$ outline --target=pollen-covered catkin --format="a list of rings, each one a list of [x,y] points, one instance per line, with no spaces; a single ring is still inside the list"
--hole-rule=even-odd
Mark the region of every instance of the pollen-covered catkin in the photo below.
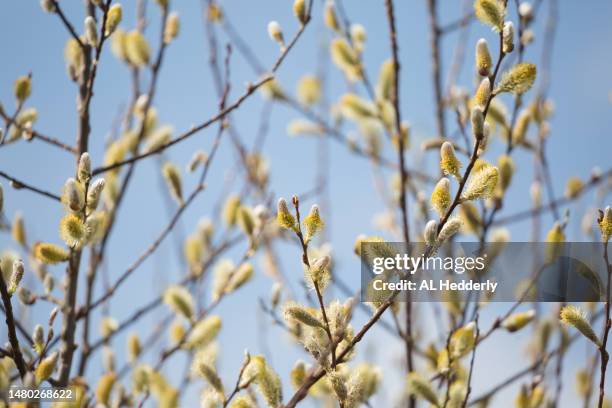
[[[324,222],[320,216],[319,207],[315,203],[311,208],[310,213],[303,219],[303,224],[306,230],[305,240],[308,242],[320,231],[324,228]]]
[[[505,10],[502,4],[496,0],[476,0],[474,4],[476,17],[483,23],[491,26],[494,30],[498,32],[502,30],[503,26]]]
[[[34,254],[35,258],[45,264],[54,264],[68,260],[69,255],[67,251],[60,247],[56,245],[48,243],[36,243],[33,249]]]
[[[460,172],[461,164],[457,158],[455,152],[454,146],[449,142],[444,142],[440,149],[440,166],[443,171],[445,175],[452,175],[458,179],[462,178],[461,177]]]
[[[443,178],[438,181],[431,195],[431,204],[433,208],[438,214],[441,218],[444,215],[451,203],[450,187],[450,183],[447,178]]]
[[[478,40],[476,47],[476,65],[478,72],[481,76],[487,76],[490,74],[490,70],[492,66],[492,59],[489,50],[487,42],[484,38]]]
[[[408,392],[417,397],[425,400],[437,407],[439,406],[438,397],[434,390],[431,386],[428,381],[415,372],[408,373],[407,384]]]
[[[79,216],[70,213],[64,216],[60,222],[60,237],[69,247],[78,249],[85,245],[89,237],[90,232],[88,226]]]
[[[560,318],[562,322],[575,328],[589,340],[599,347],[602,343],[594,331],[586,316],[586,313],[576,306],[570,305],[562,307],[560,314]]]
[[[509,332],[515,332],[520,330],[527,325],[534,319],[535,315],[535,310],[529,310],[529,311],[517,313],[511,315],[504,320],[500,325]]]
[[[464,356],[472,350],[475,344],[476,326],[474,322],[471,322],[466,325],[458,329],[453,333],[451,337],[449,346],[451,351],[451,356],[454,358],[460,358]]]
[[[295,219],[288,209],[287,204],[284,198],[279,198],[277,206],[277,221],[280,226],[284,228],[291,229],[295,228]]]
[[[612,234],[612,207],[608,206],[602,212],[600,209],[598,220],[598,224],[600,229],[603,242],[608,242]]]
[[[193,319],[194,315],[194,306],[192,297],[185,287],[176,285],[172,285],[165,290],[163,297],[164,302],[177,314],[184,317],[189,320]]]
[[[324,327],[321,321],[306,308],[294,302],[289,302],[284,308],[284,318],[289,322],[293,321],[301,323],[307,326],[314,327],[322,328]]]
[[[498,182],[499,176],[499,171],[497,167],[489,165],[486,165],[475,173],[470,179],[462,195],[462,200],[472,200],[483,199],[491,197],[494,192]]]
[[[511,68],[510,70],[504,73],[498,85],[495,90],[495,94],[503,92],[509,92],[518,95],[520,95],[528,91],[532,86],[536,78],[536,66],[531,63],[520,63]]]

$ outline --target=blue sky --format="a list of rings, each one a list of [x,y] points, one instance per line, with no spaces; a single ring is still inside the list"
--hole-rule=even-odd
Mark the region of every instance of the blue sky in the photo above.
[[[601,0],[586,3],[560,1],[557,34],[553,53],[550,96],[556,103],[548,149],[555,190],[560,196],[568,176],[587,177],[594,166],[607,170],[610,165],[612,65],[609,43],[612,38],[612,3]],[[0,28],[4,56],[0,73],[0,100],[9,113],[13,108],[12,81],[31,70],[33,74],[33,93],[27,104],[40,110],[36,128],[71,144],[76,134],[75,87],[64,72],[63,47],[68,35],[56,16],[42,13],[37,0],[5,2],[0,8],[6,17]],[[199,0],[173,1],[181,17],[181,33],[167,50],[155,102],[161,122],[171,124],[179,133],[215,114],[217,99],[207,63],[208,51]],[[354,288],[358,286],[358,262],[352,254],[353,241],[359,233],[377,233],[371,217],[385,208],[375,193],[371,168],[365,161],[348,153],[345,148],[331,142],[329,180],[331,210],[327,222],[339,275]],[[417,160],[420,141],[435,134],[432,84],[430,80],[429,36],[425,1],[397,2],[398,36],[402,67],[401,88],[402,114],[413,126],[409,166],[434,168],[437,158],[433,153]],[[221,336],[220,372],[228,384],[233,383],[245,347],[255,353],[266,351],[259,338],[264,338],[273,352],[272,362],[284,379],[296,358],[309,359],[275,327],[256,335],[262,317],[255,299],[268,296],[270,281],[259,269],[253,284],[217,308],[225,323]],[[106,269],[111,282],[142,252],[167,223],[169,212],[160,189],[158,161],[150,158],[139,165],[111,240]],[[317,143],[311,139],[290,138],[286,133],[287,122],[300,116],[284,106],[274,105],[264,152],[271,163],[271,192],[284,197],[311,189],[317,173]],[[288,39],[297,28],[289,0],[264,0],[257,2],[232,0],[221,3],[232,22],[264,65],[270,66],[278,54],[278,47],[268,39],[266,27],[269,20],[279,20]],[[65,179],[74,173],[74,162],[68,154],[35,141],[17,143],[0,149],[0,169],[35,185],[59,192]],[[130,94],[129,71],[106,49],[103,53],[92,106],[91,152],[94,164],[101,164],[105,140],[121,107],[128,103]],[[175,248],[175,235],[128,280],[110,306],[110,313],[119,320],[182,274]],[[56,229],[63,210],[57,205],[25,191],[14,191],[2,180],[5,191],[5,213],[10,219],[18,210],[24,215],[30,240],[59,241]],[[350,20],[364,25],[368,33],[364,62],[371,78],[377,78],[379,64],[390,56],[383,2],[344,1]],[[191,232],[200,217],[210,215],[219,194],[227,189],[238,192],[242,183],[227,181],[235,168],[235,154],[227,138],[218,152],[205,191],[183,217],[178,231]],[[475,393],[527,363],[517,339],[501,334],[484,348],[476,362]],[[292,93],[300,76],[317,71],[321,43],[328,35],[321,21],[321,1],[315,1],[314,21],[278,73],[279,82]],[[532,178],[532,157],[522,150],[516,153],[517,174],[501,215],[528,208],[527,190]],[[386,368],[398,368],[401,345],[380,330],[370,333],[358,358],[370,357]],[[232,118],[243,140],[252,146],[264,107],[260,95],[253,95]],[[216,129],[211,128],[170,150],[166,156],[183,168],[196,148],[209,150]],[[472,90],[473,44],[482,36],[493,42],[494,34],[486,27],[474,23],[469,30],[466,61],[458,82]],[[235,50],[231,66],[232,87],[230,101],[243,92],[245,83],[258,78]],[[296,288],[301,271],[296,246],[281,246],[281,264]],[[549,8],[546,0],[537,19],[535,44],[527,49],[526,61],[540,61],[543,23]],[[568,232],[570,239],[581,240],[579,224],[585,207],[594,200],[590,195],[571,207],[573,217]],[[332,103],[345,91],[345,81],[332,65],[327,71]],[[462,1],[441,2],[440,20],[444,23],[462,16]],[[150,22],[146,34],[156,50],[159,13],[153,1],[148,8]],[[458,37],[455,33],[443,39],[443,78],[447,72]],[[80,2],[63,2],[63,8],[79,30],[84,16]],[[511,226],[513,241],[529,239],[529,221]],[[134,27],[135,2],[125,1],[123,28]],[[145,333],[167,311],[160,309],[135,329]],[[576,367],[583,359],[586,348],[582,343],[571,352],[569,366]],[[400,371],[386,370],[390,393],[401,379]],[[113,342],[120,361],[124,346],[124,335]],[[16,247],[5,234],[0,237],[0,249]],[[568,370],[566,397],[572,398],[572,372]],[[196,184],[195,176],[184,176],[186,192]],[[30,320],[44,319],[45,311],[39,306]],[[179,357],[168,375],[183,368]],[[96,363],[89,369],[93,378],[101,371]],[[454,130],[454,122],[449,112],[447,129]],[[544,230],[552,223],[551,217],[543,217]],[[192,391],[184,401],[192,401],[197,396]],[[237,260],[243,247],[230,255]],[[363,320],[363,314],[357,314],[356,325]],[[54,272],[59,281],[62,272],[59,268]],[[496,315],[493,309],[483,321]]]

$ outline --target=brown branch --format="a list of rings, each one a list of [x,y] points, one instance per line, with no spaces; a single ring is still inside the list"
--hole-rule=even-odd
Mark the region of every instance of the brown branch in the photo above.
[[[439,25],[437,15],[437,0],[427,0],[428,7],[430,34],[431,62],[431,68],[434,86],[435,106],[436,121],[438,136],[446,139],[444,101],[442,88],[441,69],[440,42],[441,31]]]
[[[248,85],[244,93],[231,104],[201,124],[193,127],[169,142],[158,147],[150,151],[136,155],[128,159],[106,166],[101,167],[93,170],[92,174],[97,175],[123,166],[127,164],[131,164],[153,155],[157,154],[178,143],[183,141],[220,120],[236,109],[258,89],[266,83],[274,78],[274,75],[288,54],[301,36],[310,20],[310,14],[305,23],[302,25],[293,38],[274,63],[269,73],[255,83]]]
[[[8,336],[11,347],[11,358],[13,359],[22,379],[23,379],[28,371],[20,346],[16,331],[15,321],[11,301],[11,297],[8,292],[3,272],[0,267],[0,293],[4,307],[5,315],[6,319],[5,320],[8,331]]]
[[[550,201],[548,204],[528,210],[520,211],[520,212],[499,218],[492,223],[492,225],[502,225],[529,219],[535,216],[540,215],[552,210],[555,208],[567,205],[577,200],[593,188],[606,181],[612,176],[612,168],[611,168],[600,176],[594,177],[587,183],[584,185],[581,191],[577,196],[569,198],[564,196]]]
[[[475,135],[476,140],[471,157],[465,172],[459,183],[457,191],[453,201],[448,209],[440,221],[438,227],[438,233],[440,232],[452,214],[454,210],[461,202],[461,195],[471,172],[478,157],[479,148],[483,138],[482,134],[478,135]],[[506,55],[503,51],[503,36],[501,32],[499,35],[499,54],[495,68],[489,79],[492,87],[493,87],[501,66],[502,61]],[[495,95],[492,92],[485,105],[483,112],[483,120],[486,120],[487,115],[491,102]]]
[[[321,290],[318,283],[314,279],[313,282],[317,298],[324,322],[324,328],[329,340],[331,348],[332,367],[335,368],[337,363],[336,356],[336,348],[334,344],[334,340],[324,303]],[[295,232],[300,242],[302,253],[302,261],[307,270],[311,267],[308,255],[308,245],[305,241],[301,228],[301,224],[299,206],[299,200],[297,196],[294,196],[292,200],[296,213],[296,222],[297,226]]]
[[[9,175],[2,171],[0,171],[0,177],[4,178],[12,183],[13,188],[18,189],[25,189],[36,193],[52,199],[56,201],[61,202],[61,198],[54,194],[38,188],[28,184]]]
[[[466,407],[472,390],[471,386],[474,368],[475,358],[477,348],[474,344],[470,361],[469,372],[466,385],[466,393],[463,401],[461,406],[464,408]],[[476,332],[475,334],[477,340],[480,332],[478,322],[479,318],[478,314],[476,314],[475,322],[476,328]],[[450,384],[449,387],[450,390]],[[450,368],[450,363],[449,366]]]
[[[81,39],[79,35],[72,24],[67,18],[63,12],[57,0],[51,0],[54,6],[55,12],[60,18],[62,22],[70,34],[73,38],[79,45],[82,49],[86,49],[86,45],[81,41]]]
[[[470,12],[462,17],[452,22],[442,26],[439,26],[438,30],[440,34],[447,34],[451,32],[466,26],[473,20],[475,16],[474,12]]]
[[[611,300],[612,266],[610,263],[608,252],[608,241],[603,242],[604,252],[604,259],[606,263],[607,271],[607,292],[605,304],[603,338],[599,349],[600,353],[601,367],[600,374],[599,395],[598,408],[602,408],[604,403],[605,385],[607,367],[609,359],[609,355],[606,350],[609,334],[612,327],[611,313],[610,298]]]

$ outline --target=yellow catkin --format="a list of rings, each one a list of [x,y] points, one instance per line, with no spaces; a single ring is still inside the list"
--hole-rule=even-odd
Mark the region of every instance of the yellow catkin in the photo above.
[[[330,48],[332,61],[333,61],[335,65],[343,71],[349,80],[355,80],[361,77],[361,63],[358,56],[354,50],[348,43],[347,41],[341,38],[336,38],[331,43]]]
[[[306,75],[299,80],[297,87],[297,96],[299,101],[304,104],[310,106],[317,103],[321,97],[321,85],[320,81],[316,76],[310,75]]]
[[[24,223],[23,216],[19,213],[17,213],[14,218],[11,229],[12,237],[19,245],[25,246],[27,242],[26,241],[26,236]]]
[[[349,118],[357,121],[365,119],[374,118],[377,116],[375,107],[369,102],[355,94],[351,93],[344,94],[340,101],[340,107],[343,114]]]
[[[170,162],[167,162],[163,164],[162,172],[165,180],[172,196],[179,204],[183,204],[182,181],[180,171],[177,166]]]
[[[324,327],[322,322],[305,307],[301,306],[294,302],[290,302],[285,306],[284,311],[284,317],[287,321],[292,322],[290,321],[298,322],[307,326],[314,327],[322,328]]]
[[[450,341],[450,346],[451,354],[453,358],[460,358],[464,356],[470,352],[473,348],[475,344],[475,340],[476,327],[474,322],[471,322],[466,325],[456,330],[452,335]]]
[[[602,345],[594,331],[586,316],[586,313],[577,306],[567,305],[562,308],[560,314],[560,319],[564,324],[572,326],[575,328],[588,339],[598,346]]]
[[[54,264],[68,260],[69,256],[68,252],[62,248],[56,245],[48,243],[38,243],[33,247],[34,256],[40,261],[46,264]]]
[[[122,19],[122,6],[119,4],[113,4],[110,8],[107,14],[107,18],[105,35],[108,36],[112,34],[116,29],[120,23]]]
[[[31,76],[25,75],[27,76],[21,76],[16,79],[14,83],[14,89],[13,87],[15,97],[19,103],[23,103],[31,94],[32,89],[31,80]]]
[[[511,315],[502,322],[501,326],[509,332],[515,332],[520,330],[527,325],[534,319],[535,315],[535,310],[529,310],[529,311],[517,313]]]
[[[612,235],[612,207],[608,206],[602,212],[600,209],[600,214],[597,221],[601,232],[602,237],[602,241],[607,242]]]
[[[164,41],[167,45],[178,36],[180,29],[180,19],[178,13],[174,12],[168,16],[164,33]]]
[[[150,55],[150,48],[148,43],[144,36],[138,30],[134,30],[127,33],[125,40],[125,48],[127,60],[134,66],[142,66],[149,63]]]
[[[36,368],[35,373],[35,378],[36,384],[40,384],[51,376],[54,370],[57,363],[58,357],[59,356],[58,352],[53,352],[53,353],[41,361]]]
[[[431,195],[431,204],[434,209],[438,214],[441,218],[445,213],[451,204],[450,185],[450,181],[446,178],[442,178],[436,185]]]
[[[565,194],[566,198],[571,199],[577,198],[581,193],[584,187],[584,184],[580,178],[576,177],[572,177],[568,179],[565,190]]]
[[[194,310],[193,300],[191,295],[185,287],[174,285],[167,288],[163,296],[164,303],[165,303],[176,313],[188,319],[189,320],[193,318]]]
[[[241,206],[241,201],[239,196],[235,195],[230,195],[226,201],[224,205],[223,213],[223,217],[225,222],[227,226],[233,226],[237,224],[238,220],[238,212]]]
[[[186,341],[186,347],[191,348],[202,347],[208,344],[216,338],[222,327],[222,322],[220,316],[212,315],[196,323],[193,328]]]
[[[325,4],[324,11],[324,22],[327,27],[337,32],[341,31],[340,30],[340,25],[334,8],[334,4],[332,0],[327,0]]]
[[[139,357],[142,351],[142,346],[139,338],[136,333],[132,333],[128,338],[127,343],[128,357],[128,361],[132,362],[132,363],[136,361]]]
[[[499,1],[495,0],[476,0],[474,4],[475,13],[477,18],[483,23],[491,26],[494,30],[499,32],[503,29],[504,15],[504,10],[502,6]]]
[[[499,170],[494,166],[489,165],[477,171],[470,179],[463,193],[462,198],[464,200],[470,200],[483,199],[491,197],[497,184],[499,177]]]
[[[85,245],[89,237],[90,233],[88,226],[80,217],[74,214],[66,214],[60,222],[60,238],[65,242],[67,246],[74,248],[80,248]]]
[[[302,25],[306,23],[307,19],[307,15],[306,2],[305,0],[295,0],[293,6],[293,12],[295,16]]]
[[[449,142],[444,142],[440,149],[440,166],[445,175],[451,175],[459,179],[461,178],[460,172],[461,164],[457,158],[455,152],[453,145]]]
[[[324,222],[320,216],[319,208],[316,204],[311,207],[310,213],[303,219],[303,224],[306,230],[306,234],[305,238],[308,242],[324,227]]]
[[[510,156],[506,155],[503,155],[498,158],[499,180],[499,187],[504,193],[510,184],[515,171],[515,167],[514,162]]]
[[[489,78],[484,78],[479,85],[475,94],[474,99],[474,105],[479,107],[483,109],[486,106],[491,94],[491,89],[490,82]]]
[[[437,407],[439,404],[438,397],[428,381],[415,372],[408,373],[407,386],[409,393],[427,401]]]
[[[476,47],[476,66],[480,75],[483,76],[488,76],[490,72],[492,65],[492,60],[486,40],[482,38],[478,40]]]
[[[285,199],[280,198],[277,205],[277,221],[280,226],[284,228],[290,229],[295,228],[295,219],[288,209]]]
[[[95,393],[97,402],[105,406],[108,404],[112,390],[115,384],[117,377],[115,373],[109,373],[102,376],[98,382]]]
[[[395,74],[394,65],[393,61],[389,59],[384,62],[381,66],[379,73],[379,77],[376,89],[377,98],[380,100],[391,100],[392,93],[395,85]]]
[[[503,92],[508,92],[519,95],[524,93],[532,87],[536,77],[536,66],[531,63],[520,63],[511,68],[510,70],[504,73],[495,91],[496,94]]]

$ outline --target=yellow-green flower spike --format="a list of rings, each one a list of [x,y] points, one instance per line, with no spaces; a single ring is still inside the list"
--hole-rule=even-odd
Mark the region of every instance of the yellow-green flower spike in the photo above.
[[[495,190],[499,177],[499,171],[497,167],[488,165],[477,171],[470,179],[462,195],[462,200],[470,200],[483,199],[491,197]]]
[[[34,255],[37,259],[43,263],[48,264],[56,264],[68,260],[69,256],[68,252],[62,248],[56,245],[48,243],[36,243],[33,249]]]
[[[449,142],[444,142],[440,149],[440,166],[445,175],[451,175],[459,179],[461,178],[460,170],[461,168],[461,163],[457,158],[455,152],[454,146]]]
[[[601,342],[593,329],[586,316],[586,313],[576,306],[570,305],[562,307],[560,314],[560,318],[563,323],[574,327],[575,328],[588,339],[599,347]]]
[[[287,204],[284,198],[280,198],[277,205],[277,221],[280,226],[287,229],[291,229],[295,228],[295,219],[288,209]]]
[[[509,92],[518,95],[520,95],[528,91],[532,86],[536,78],[536,68],[535,64],[529,63],[520,63],[511,68],[509,71],[505,72],[495,90],[495,94],[505,92]]]
[[[451,203],[450,187],[450,183],[447,178],[443,178],[439,180],[434,189],[431,196],[431,204],[433,208],[438,214],[441,218],[445,213]]]
[[[500,32],[503,28],[505,10],[503,6],[498,0],[475,0],[474,6],[476,17],[483,23],[492,27],[495,31]]]

